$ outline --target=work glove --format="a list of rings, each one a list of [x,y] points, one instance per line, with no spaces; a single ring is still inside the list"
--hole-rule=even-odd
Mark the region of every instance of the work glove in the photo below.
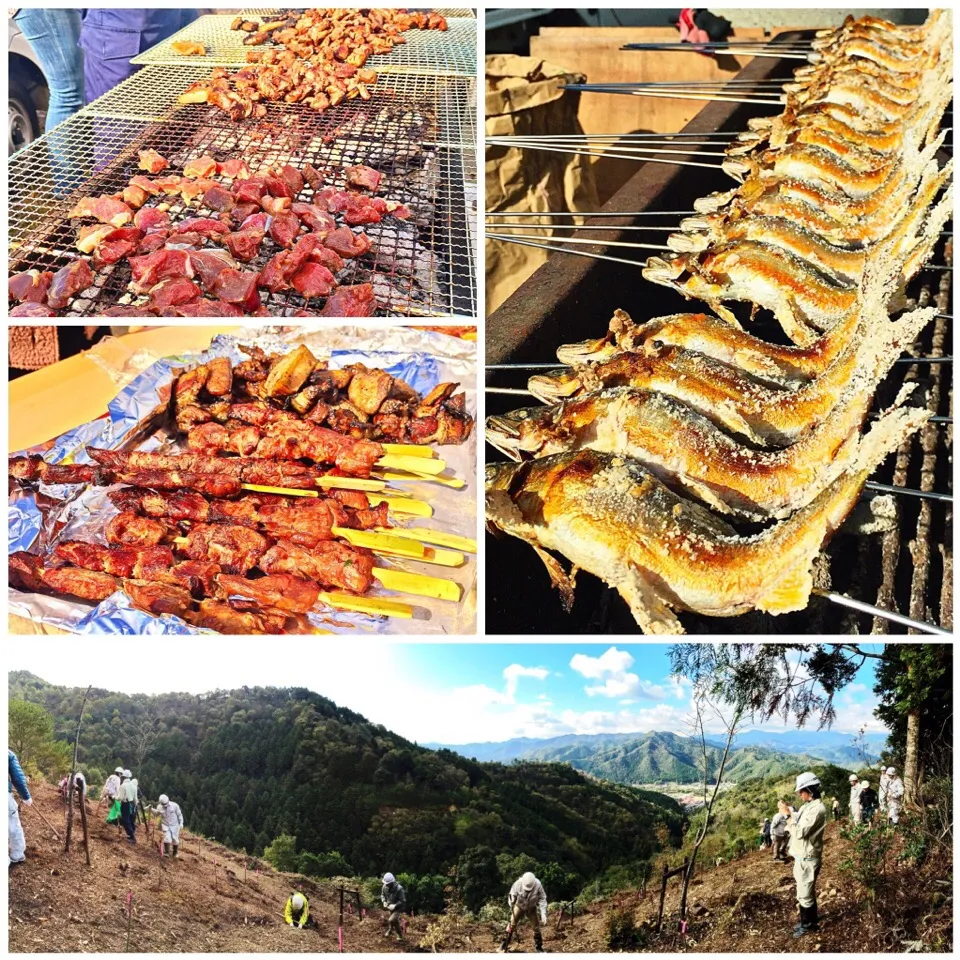
[[[396,909],[397,905],[398,904],[391,904],[388,906],[388,910],[392,912]]]
[[[33,802],[32,798],[27,798],[22,801],[24,806],[31,806]]]

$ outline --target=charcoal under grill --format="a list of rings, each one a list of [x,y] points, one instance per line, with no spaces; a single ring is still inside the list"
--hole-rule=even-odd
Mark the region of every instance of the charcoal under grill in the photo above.
[[[911,306],[935,305],[940,312],[876,391],[875,410],[889,405],[905,381],[917,384],[912,403],[927,406],[937,418],[912,437],[871,476],[871,482],[948,496],[944,500],[866,491],[847,524],[825,548],[814,567],[815,593],[806,611],[776,616],[757,611],[734,618],[710,618],[685,612],[678,615],[690,634],[846,634],[918,632],[885,618],[852,610],[822,595],[834,593],[952,631],[952,363],[929,363],[927,358],[952,356],[952,274],[948,271],[924,271],[910,285]],[[661,315],[701,309],[702,305],[643,279],[639,267],[556,252],[487,321],[487,363],[493,365],[553,363],[558,345],[602,335],[615,309],[622,308],[638,321]],[[638,629],[625,603],[599,579],[580,573],[573,612],[566,615],[542,565],[531,556],[530,547],[513,537],[486,536],[486,627],[490,633],[633,633]],[[733,183],[723,172],[647,163],[602,209],[602,213],[692,210],[693,200],[712,191],[729,189]],[[745,130],[748,117],[768,112],[761,106],[713,102],[708,104],[683,130],[698,133]],[[768,340],[787,343],[779,324],[764,310],[750,321],[750,304],[729,305],[748,331]],[[790,78],[796,60],[756,59],[737,75],[745,79]],[[596,246],[577,246],[582,251],[630,258],[631,251],[603,247],[606,240],[636,241],[636,232],[610,230],[601,241],[587,230],[565,235],[591,239]],[[488,388],[524,389],[529,369],[487,370]],[[532,396],[486,393],[486,413],[495,415],[537,402]],[[589,223],[620,227],[655,223],[675,226],[680,218],[609,217]],[[945,238],[928,262],[952,264],[952,242]],[[487,445],[487,461],[503,460],[502,453]],[[865,526],[865,517],[879,515],[889,520]],[[782,34],[780,40],[807,38],[810,34]],[[634,251],[639,263],[646,251]]]
[[[327,184],[344,188],[343,166],[363,162],[381,171],[383,196],[407,204],[414,215],[405,222],[390,217],[362,228],[374,242],[370,253],[348,262],[337,278],[339,285],[372,282],[379,305],[378,315],[425,316],[476,315],[475,227],[476,193],[475,78],[410,73],[381,75],[369,101],[351,100],[320,113],[299,104],[269,104],[266,118],[235,122],[219,109],[204,104],[178,105],[177,98],[191,83],[209,76],[210,66],[166,65],[145,68],[9,160],[10,274],[30,269],[56,270],[79,255],[74,245],[78,228],[66,215],[79,197],[118,192],[138,171],[138,150],[153,148],[167,158],[174,173],[189,159],[207,153],[219,160],[242,156],[252,166],[310,163],[328,173]],[[141,304],[147,299],[129,293],[130,267],[124,262],[98,271],[95,284],[74,299],[63,316],[91,317],[117,304]],[[261,300],[273,316],[288,316],[300,309],[318,310],[324,301],[315,299],[308,304],[294,290],[273,294],[261,289]],[[169,212],[174,223],[188,217],[217,215],[211,211],[176,201]],[[260,270],[279,249],[268,236],[257,259],[244,268]],[[307,186],[299,198],[309,202],[311,191]]]

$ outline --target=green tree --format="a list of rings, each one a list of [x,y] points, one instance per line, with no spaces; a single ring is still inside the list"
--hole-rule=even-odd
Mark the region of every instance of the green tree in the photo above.
[[[34,770],[50,777],[59,777],[69,769],[70,759],[69,743],[54,739],[54,719],[39,705],[20,699],[11,699],[9,703],[8,720],[8,742],[25,769]]]
[[[296,852],[296,837],[285,834],[281,834],[264,851],[264,858],[272,864],[275,869],[284,872],[298,872],[298,858]]]
[[[456,863],[456,884],[466,909],[476,913],[486,901],[497,894],[503,892],[496,856],[491,848],[484,846],[477,846],[467,849]]]

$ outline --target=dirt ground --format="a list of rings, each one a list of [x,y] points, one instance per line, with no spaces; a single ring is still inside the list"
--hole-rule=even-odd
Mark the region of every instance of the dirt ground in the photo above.
[[[20,809],[27,838],[27,863],[11,870],[9,892],[10,952],[279,952],[338,952],[339,896],[334,887],[268,869],[244,874],[244,858],[213,842],[184,833],[177,860],[161,859],[156,831],[149,839],[141,826],[136,846],[128,844],[118,829],[105,823],[106,808],[89,804],[92,867],[86,867],[78,816],[70,855],[63,854],[64,809],[55,787],[39,784],[34,807]],[[682,936],[674,920],[679,906],[679,882],[671,881],[667,896],[663,932],[654,934],[659,888],[643,897],[629,892],[590,906],[589,912],[561,922],[552,913],[543,935],[547,953],[606,952],[606,913],[614,906],[634,906],[636,922],[646,932],[639,952],[870,952],[858,930],[863,924],[862,906],[852,884],[838,870],[846,848],[835,822],[827,827],[823,866],[819,881],[821,932],[796,941],[791,937],[796,918],[792,866],[773,862],[769,850],[758,850],[695,876],[689,895],[689,921]],[[406,938],[403,943],[385,939],[385,913],[376,909],[360,920],[352,910],[343,919],[344,952],[427,952],[419,943],[437,916],[408,917]],[[495,952],[503,932],[500,924],[445,921],[446,933],[439,952]],[[307,895],[317,927],[303,931],[287,927],[281,915],[287,897],[298,887]],[[510,953],[534,952],[532,932],[523,928]],[[59,843],[35,811],[39,810],[61,835]],[[128,921],[126,901],[132,893],[132,911]]]

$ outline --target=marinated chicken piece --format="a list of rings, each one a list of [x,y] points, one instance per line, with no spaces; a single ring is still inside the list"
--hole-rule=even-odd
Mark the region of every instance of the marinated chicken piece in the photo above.
[[[151,547],[142,549],[120,546],[109,547],[98,544],[74,540],[67,540],[57,545],[54,552],[56,557],[75,566],[103,572],[119,577],[127,578],[141,575],[134,572],[154,569],[159,563],[168,567],[173,565],[173,555],[168,547]]]
[[[157,545],[166,535],[166,528],[161,524],[133,513],[121,512],[110,520],[105,529],[105,535],[108,543],[120,545],[128,545],[138,547],[151,547]]]
[[[121,585],[117,578],[105,573],[65,566],[56,568],[44,568],[42,575],[43,584],[57,592],[96,602],[100,602],[113,594]]]
[[[287,573],[282,573],[253,580],[229,574],[219,574],[216,579],[216,591],[219,598],[250,601],[257,607],[266,606],[301,614],[309,612],[315,605],[319,595],[320,588],[316,583]]]
[[[179,55],[186,56],[204,56],[207,52],[206,46],[202,43],[190,41],[173,41],[170,48]]]
[[[76,259],[53,274],[47,293],[47,305],[52,309],[61,309],[67,306],[74,296],[90,287],[94,281],[94,274],[88,263],[82,259]]]
[[[206,599],[200,602],[198,611],[186,617],[190,622],[199,627],[230,635],[265,635],[286,633],[288,618],[282,614],[261,611],[257,613],[237,611],[228,604],[212,600]]]
[[[15,551],[9,555],[8,563],[9,583],[16,588],[33,592],[38,592],[44,588],[43,575],[44,565],[41,557],[24,551]]]
[[[232,366],[230,360],[225,357],[215,357],[207,362],[208,374],[206,385],[207,392],[214,396],[226,396],[231,393],[233,380],[232,375]]]
[[[146,171],[151,174],[160,172],[165,169],[169,168],[170,164],[165,158],[156,151],[152,149],[143,150],[138,152],[139,163],[138,168]]]
[[[390,394],[393,384],[393,377],[389,374],[382,370],[369,370],[359,364],[354,367],[354,373],[348,389],[348,397],[351,403],[368,415],[372,415],[378,411],[382,403]]]
[[[186,537],[187,543],[180,548],[193,560],[208,560],[218,564],[228,573],[246,574],[257,565],[259,559],[268,547],[268,541],[256,531],[245,526],[225,524],[194,524]],[[137,518],[143,521],[153,523],[145,518]]]
[[[280,539],[261,557],[260,567],[264,572],[274,575],[286,573],[308,578],[323,586],[349,590],[362,595],[371,587],[373,579],[374,557],[368,553],[335,541],[319,543],[307,550],[290,541]]]

